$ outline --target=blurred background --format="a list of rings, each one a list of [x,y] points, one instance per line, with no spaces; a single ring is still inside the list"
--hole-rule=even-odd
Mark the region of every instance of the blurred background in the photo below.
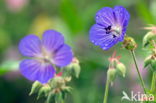
[[[112,87],[110,87],[110,91],[108,101],[108,103],[120,103],[122,95],[122,90],[130,94],[130,91],[135,91],[136,93],[142,91],[141,87],[138,85],[139,81],[135,69],[134,64],[131,57],[130,52],[122,48],[121,43],[118,44],[114,47],[108,51],[104,51],[98,47],[94,46],[89,40],[89,34],[88,32],[90,28],[95,22],[94,17],[96,12],[103,7],[108,6],[113,7],[116,5],[121,5],[125,7],[130,12],[131,16],[130,22],[128,27],[127,34],[135,38],[136,42],[138,43],[138,47],[136,51],[139,67],[148,88],[151,81],[151,74],[149,70],[143,68],[143,63],[144,59],[148,54],[142,48],[142,37],[148,32],[142,29],[142,28],[151,24],[156,24],[156,0],[0,0],[0,103],[43,103],[44,99],[36,100],[36,95],[28,96],[31,88],[32,82],[26,79],[20,74],[18,66],[19,62],[23,59],[18,50],[18,44],[21,38],[29,34],[35,34],[41,36],[44,31],[48,29],[54,29],[62,33],[65,37],[66,43],[68,43],[72,48],[76,57],[79,59],[81,66],[81,73],[79,79],[74,78],[69,85],[74,88],[72,94],[69,94],[67,98],[65,103],[102,103],[104,93],[106,77],[106,72],[109,64],[108,59],[112,54],[115,50],[121,57],[121,61],[126,65],[127,69],[126,78],[119,77],[116,79]],[[122,103],[130,103],[126,101]]]

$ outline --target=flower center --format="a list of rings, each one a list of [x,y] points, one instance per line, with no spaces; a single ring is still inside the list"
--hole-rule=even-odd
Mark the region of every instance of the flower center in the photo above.
[[[42,48],[42,54],[41,59],[40,57],[41,62],[46,63],[52,63],[52,53],[48,52],[43,46]]]
[[[106,31],[106,34],[110,34],[111,33],[113,37],[114,38],[115,38],[119,36],[120,36],[121,32],[121,27],[119,26],[109,26],[103,29],[107,30]]]

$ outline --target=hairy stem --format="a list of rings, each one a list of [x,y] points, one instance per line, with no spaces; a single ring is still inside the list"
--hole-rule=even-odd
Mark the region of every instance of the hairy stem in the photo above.
[[[139,78],[141,82],[141,85],[144,91],[144,93],[148,93],[146,91],[144,82],[140,73],[139,68],[137,63],[136,58],[134,51],[131,51],[131,53],[133,57],[133,58],[136,68]]]
[[[105,95],[104,96],[103,103],[107,103],[108,94],[109,90],[109,85],[110,81],[109,83],[109,78],[107,77],[105,90]]]

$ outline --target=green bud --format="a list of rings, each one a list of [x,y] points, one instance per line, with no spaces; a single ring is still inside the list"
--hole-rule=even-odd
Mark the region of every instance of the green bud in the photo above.
[[[79,64],[73,64],[73,68],[75,75],[76,78],[78,78],[80,74],[81,69]]]
[[[31,95],[38,92],[39,90],[43,85],[37,81],[35,82],[34,82],[32,86],[31,90],[32,91],[28,94]]]
[[[151,56],[149,56],[145,58],[144,63],[144,68],[151,64],[152,58],[151,60]]]
[[[123,76],[124,78],[126,73],[126,68],[124,64],[122,63],[118,63],[116,66],[116,68],[119,74]]]
[[[156,59],[152,59],[151,64],[151,65],[154,71],[155,69],[156,71]]]
[[[125,37],[123,44],[124,48],[126,48],[128,50],[132,50],[136,49],[137,45],[135,41],[132,37]]]
[[[143,47],[147,47],[148,45],[149,48],[153,48],[152,40],[156,40],[156,34],[153,32],[149,32],[144,36],[143,41]]]
[[[107,77],[110,82],[113,82],[115,80],[116,74],[117,73],[116,70],[117,69],[111,68],[109,69],[108,69],[107,73]]]
[[[65,82],[70,82],[72,78],[71,79],[71,75],[70,77],[64,77]]]
[[[67,87],[62,87],[62,90],[66,93],[71,93],[72,89],[71,87],[65,86]]]
[[[56,76],[57,77],[55,77],[51,80],[50,84],[52,88],[60,88],[65,85],[65,81],[64,78]]]
[[[68,76],[75,75],[76,78],[78,78],[81,70],[81,68],[79,64],[79,62],[77,58],[75,58],[71,61],[73,62],[65,68],[65,73],[64,71],[65,76]]]
[[[40,90],[39,90],[37,99],[38,99],[43,96],[47,97],[49,93],[51,90],[50,86],[48,85],[43,86]]]

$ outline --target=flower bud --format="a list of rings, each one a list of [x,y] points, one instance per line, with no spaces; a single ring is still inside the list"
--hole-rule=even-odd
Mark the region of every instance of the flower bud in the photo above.
[[[118,63],[116,66],[116,68],[119,74],[123,76],[124,78],[126,73],[126,68],[124,64],[122,63]]]
[[[51,80],[50,84],[52,88],[60,88],[65,85],[65,81],[63,77],[60,77],[56,76]]]
[[[81,70],[81,68],[79,64],[79,60],[77,58],[73,58],[72,63],[65,68],[65,70],[64,74],[67,76],[75,75],[76,78],[78,78]]]
[[[34,82],[32,86],[31,90],[32,91],[28,94],[31,95],[38,92],[39,90],[43,85],[37,81],[35,82]]]
[[[147,57],[146,57],[144,61],[144,68],[151,64],[152,59],[151,56],[151,55]]]
[[[51,90],[50,86],[48,85],[43,86],[40,90],[39,90],[37,99],[38,99],[43,96],[47,97],[49,93]]]
[[[143,47],[146,48],[146,47],[150,48],[154,48],[154,46],[152,42],[152,40],[156,40],[156,34],[153,32],[149,32],[144,36],[143,41]]]
[[[72,89],[71,87],[65,86],[66,87],[62,87],[63,92],[67,93],[71,93]]]
[[[115,80],[116,74],[116,69],[112,68],[108,69],[107,73],[107,77],[110,82],[113,82]]]
[[[126,48],[128,50],[132,50],[136,49],[137,45],[135,41],[132,37],[125,37],[123,44],[124,48]]]
[[[154,71],[155,69],[156,71],[156,58],[154,59],[152,59],[151,64],[151,65]]]

